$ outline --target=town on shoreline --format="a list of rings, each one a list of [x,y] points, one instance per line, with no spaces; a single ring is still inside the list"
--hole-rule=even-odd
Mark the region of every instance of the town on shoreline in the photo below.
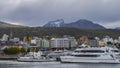
[[[44,51],[53,51],[66,50],[64,49],[68,50],[72,50],[70,51],[74,50],[79,47],[83,44],[88,45],[86,46],[98,47],[102,47],[106,45],[111,46],[116,46],[119,50],[120,48],[120,37],[119,37],[115,39],[111,38],[113,37],[107,36],[102,37],[104,38],[94,37],[86,36],[82,36],[77,39],[75,37],[68,35],[64,35],[63,37],[59,37],[58,39],[58,37],[44,36],[40,38],[41,37],[32,36],[34,37],[29,36],[25,36],[22,40],[18,37],[12,37],[12,35],[8,36],[10,35],[4,34],[2,38],[0,40],[0,59],[3,60],[12,59],[16,59],[21,56],[23,56],[27,53],[31,51],[33,52]]]

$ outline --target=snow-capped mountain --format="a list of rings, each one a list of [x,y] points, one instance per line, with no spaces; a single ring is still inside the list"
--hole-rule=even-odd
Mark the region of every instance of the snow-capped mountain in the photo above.
[[[69,27],[81,29],[104,29],[106,28],[98,24],[94,23],[91,21],[85,19],[81,19],[75,22],[69,23],[64,23],[64,20],[62,19],[58,19],[60,20],[51,21],[44,25],[43,27]]]
[[[44,27],[60,27],[64,25],[64,20],[63,19],[59,19],[57,20],[48,22],[48,23],[43,26]]]

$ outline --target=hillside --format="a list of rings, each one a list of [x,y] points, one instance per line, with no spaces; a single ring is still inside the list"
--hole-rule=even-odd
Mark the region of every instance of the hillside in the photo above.
[[[24,27],[20,28],[0,28],[0,36],[1,38],[3,34],[8,34],[9,36],[11,30],[12,32],[14,37],[18,37],[23,38],[23,37],[28,35],[31,36],[39,36],[37,37],[49,36],[54,37],[52,36],[59,37],[63,37],[61,36],[66,35],[75,36],[76,38],[80,38],[79,37],[84,35],[89,36],[94,36],[92,37],[98,36],[99,37],[103,37],[107,35],[112,36],[110,37],[117,38],[119,35],[120,37],[120,31],[119,30],[109,29],[94,30],[85,30],[74,28],[62,28],[64,27],[59,28],[61,27],[57,28],[59,27],[49,28],[35,27]]]
[[[12,27],[24,27],[20,25],[15,25],[4,22],[0,21],[0,26],[1,28]]]
[[[98,24],[96,24],[91,21],[83,19],[81,19],[79,20],[78,21],[67,24],[64,25],[64,27],[72,27],[82,29],[104,29],[106,28]]]
[[[116,27],[115,29],[120,30],[120,27]]]

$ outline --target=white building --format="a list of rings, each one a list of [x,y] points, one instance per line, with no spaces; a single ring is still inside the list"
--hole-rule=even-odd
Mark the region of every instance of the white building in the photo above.
[[[77,47],[76,44],[77,46],[77,42],[75,38],[73,37],[68,37],[69,41],[69,46],[72,47]]]
[[[114,42],[113,38],[112,38],[108,36],[107,35],[104,39],[103,37],[103,41],[104,41],[106,45],[107,43],[108,42],[114,43],[112,42]]]
[[[37,40],[36,39],[32,39],[34,40],[31,40],[31,44],[36,44]]]
[[[1,40],[2,41],[8,41],[9,35],[5,34],[4,34]]]
[[[75,38],[71,37],[67,38],[52,38],[51,41],[51,48],[65,48],[76,47],[76,42]]]
[[[41,38],[35,37],[33,37],[33,39],[31,41],[32,44],[37,44],[37,41]]]
[[[116,39],[115,38],[114,43],[118,43],[120,42]]]
[[[67,38],[52,38],[51,41],[51,48],[60,48],[69,47],[69,39]]]
[[[12,40],[15,42],[19,42],[20,40],[20,38],[16,37]]]
[[[118,38],[118,42],[120,43],[120,35]]]
[[[45,48],[49,48],[50,46],[50,41],[46,39],[45,39],[40,38],[36,40],[36,44],[38,47]]]
[[[99,41],[101,39],[99,37],[95,37],[95,40]]]
[[[95,47],[99,46],[97,40],[89,40],[90,46]]]

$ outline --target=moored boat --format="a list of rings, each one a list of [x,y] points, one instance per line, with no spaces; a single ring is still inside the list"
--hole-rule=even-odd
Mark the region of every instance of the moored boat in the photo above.
[[[31,52],[26,55],[23,57],[19,57],[17,60],[20,62],[46,62],[55,61],[53,59],[49,59],[43,56],[41,55],[43,55],[42,52],[38,51],[40,52]]]
[[[77,48],[71,55],[61,56],[60,55],[61,62],[74,63],[120,63],[120,61],[113,56],[113,54],[112,54],[108,51],[106,47],[87,47],[83,48]]]
[[[60,61],[60,56],[64,56],[70,54],[72,52],[70,51],[65,50],[61,51],[63,50],[59,50],[57,51],[53,51],[47,55],[48,58],[56,60],[56,61]]]
[[[120,50],[118,48],[114,47],[108,47],[108,49],[111,55],[112,54],[115,58],[116,59],[120,60]]]

